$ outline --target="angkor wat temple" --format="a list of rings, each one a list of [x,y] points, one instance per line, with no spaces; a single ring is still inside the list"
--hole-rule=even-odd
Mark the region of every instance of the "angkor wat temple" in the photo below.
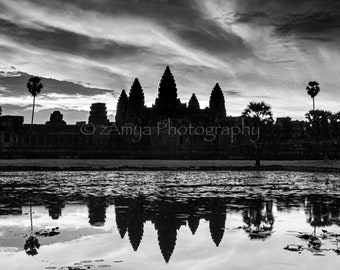
[[[225,102],[223,93],[218,83],[216,84],[211,93],[209,105],[209,108],[201,109],[195,94],[192,94],[187,106],[187,103],[182,103],[177,94],[177,89],[175,80],[168,66],[167,66],[159,84],[158,95],[154,104],[151,108],[146,107],[144,103],[144,95],[142,87],[138,79],[136,78],[132,85],[129,95],[129,97],[123,89],[117,105],[116,122],[118,126],[119,126],[129,123],[139,124],[143,126],[148,125],[153,125],[165,119],[171,119],[177,122],[189,122],[197,125],[205,125],[208,123],[216,123],[226,120],[226,115]]]
[[[321,148],[319,142],[315,141],[306,131],[306,121],[292,121],[290,117],[276,119],[271,125],[257,129],[243,117],[227,116],[223,91],[218,83],[212,89],[209,102],[209,107],[201,109],[194,93],[187,104],[178,99],[176,82],[169,67],[167,66],[159,84],[158,95],[152,107],[146,107],[143,89],[138,79],[135,79],[128,94],[123,90],[120,95],[117,105],[115,122],[110,122],[107,116],[106,103],[95,103],[91,106],[88,122],[79,122],[73,125],[68,125],[63,119],[62,113],[58,111],[51,113],[50,120],[43,124],[35,124],[31,126],[23,123],[23,116],[0,116],[0,158],[114,158],[167,159],[255,159],[255,140],[261,144],[261,159],[320,159],[326,151],[329,158],[340,158],[340,140],[334,141],[324,141]]]

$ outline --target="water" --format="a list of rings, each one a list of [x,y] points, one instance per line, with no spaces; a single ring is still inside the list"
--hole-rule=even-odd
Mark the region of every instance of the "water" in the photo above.
[[[124,171],[120,172],[8,172],[0,174],[0,265],[3,270],[29,269],[190,269],[336,269],[340,262],[340,184],[339,174],[282,172],[166,172]]]

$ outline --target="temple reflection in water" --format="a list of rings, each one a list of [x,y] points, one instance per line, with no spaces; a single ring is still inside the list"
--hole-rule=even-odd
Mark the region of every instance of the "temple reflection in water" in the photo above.
[[[138,252],[148,229],[154,230],[160,251],[165,262],[169,262],[182,236],[179,231],[186,227],[188,234],[193,234],[197,238],[201,237],[201,232],[209,233],[205,239],[220,249],[224,239],[230,230],[236,229],[245,233],[246,238],[253,241],[267,241],[275,234],[279,224],[275,218],[293,212],[298,212],[310,227],[315,230],[330,226],[340,226],[340,201],[337,178],[330,178],[324,186],[319,178],[314,181],[303,175],[308,180],[309,190],[306,190],[306,185],[300,180],[291,181],[291,175],[277,175],[271,178],[272,174],[244,173],[234,178],[232,172],[221,182],[217,178],[212,186],[210,173],[203,173],[199,175],[179,174],[174,178],[175,173],[156,173],[136,173],[130,178],[131,172],[113,173],[103,173],[90,177],[85,172],[83,178],[75,172],[75,180],[71,183],[69,173],[58,174],[58,182],[52,174],[47,182],[44,172],[31,177],[28,172],[23,180],[21,176],[9,177],[0,184],[0,217],[26,215],[28,209],[44,206],[53,224],[57,224],[69,206],[74,205],[81,208],[86,205],[84,216],[86,226],[99,231],[108,224],[117,228],[111,231],[125,241],[129,241],[132,250]],[[26,237],[25,250],[28,255],[35,255],[44,248],[44,241],[40,235],[36,235],[35,220],[36,216],[33,216],[31,233]],[[38,231],[47,235],[55,235],[56,231]],[[237,222],[232,225],[232,218],[236,218]],[[186,184],[179,186],[176,180]],[[64,233],[61,227],[60,236]],[[226,177],[221,173],[218,177]],[[107,223],[110,217],[112,223]]]
[[[282,205],[293,205],[297,203],[304,208],[308,223],[313,227],[322,227],[334,225],[340,225],[340,199],[331,197],[309,196],[300,199],[294,198],[279,200],[281,199],[270,200],[263,198],[246,198],[234,200],[223,198],[199,198],[184,200],[179,200],[167,198],[161,198],[151,201],[142,196],[133,198],[123,197],[111,198],[90,196],[86,201],[88,209],[88,221],[91,226],[100,227],[104,226],[107,216],[106,210],[110,205],[114,204],[117,231],[122,239],[128,239],[133,250],[137,252],[143,238],[145,222],[151,222],[156,232],[160,250],[165,262],[169,261],[175,249],[179,230],[186,225],[194,236],[202,221],[208,222],[211,239],[216,246],[220,245],[226,232],[227,218],[227,212],[236,213],[242,216],[243,226],[239,228],[243,230],[248,234],[250,240],[265,240],[272,235],[275,221],[274,214],[274,206],[277,211],[290,211]],[[61,216],[65,203],[60,198],[50,197],[51,201],[46,202],[45,206],[51,218],[56,219]],[[23,214],[15,207],[11,211],[7,207],[7,212],[2,214]]]

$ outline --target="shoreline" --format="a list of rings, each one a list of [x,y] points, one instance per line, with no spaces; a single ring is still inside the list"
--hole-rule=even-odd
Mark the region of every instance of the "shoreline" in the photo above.
[[[215,171],[247,171],[251,170],[270,171],[328,172],[333,173],[340,173],[340,161],[306,160],[287,161],[283,160],[263,160],[260,167],[254,167],[255,161],[251,160],[136,160],[100,159],[96,160],[90,159],[2,159],[0,162],[0,172],[27,171],[156,171]]]

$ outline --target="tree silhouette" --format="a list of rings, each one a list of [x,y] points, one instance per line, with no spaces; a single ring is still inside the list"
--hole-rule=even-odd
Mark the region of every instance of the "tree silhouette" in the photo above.
[[[268,238],[272,233],[273,226],[274,222],[273,208],[273,202],[271,201],[264,202],[260,199],[256,199],[251,201],[248,208],[244,210],[242,214],[244,223],[246,224],[245,230],[249,235],[250,239],[259,239],[264,240]]]
[[[32,256],[34,256],[38,254],[38,251],[36,251],[40,248],[40,244],[37,237],[34,236],[33,231],[33,218],[32,205],[30,205],[30,209],[29,213],[30,217],[30,237],[26,240],[24,245],[24,249],[27,255]]]
[[[124,124],[125,120],[127,119],[128,109],[128,98],[124,89],[123,89],[120,96],[118,100],[116,114],[115,118],[117,125],[121,125]]]
[[[331,139],[336,142],[339,142],[340,140],[340,112],[334,114],[333,115],[332,113],[330,126],[331,130]]]
[[[38,254],[38,251],[36,251],[40,248],[40,244],[38,240],[35,236],[31,235],[26,241],[24,245],[24,249],[27,255],[34,256]]]
[[[32,130],[34,118],[35,102],[36,97],[41,91],[43,87],[43,85],[40,78],[35,76],[32,76],[28,81],[26,85],[29,92],[33,97],[33,101],[32,114],[30,131],[29,138],[29,148],[31,144],[32,133]]]
[[[40,78],[35,76],[33,76],[28,80],[27,84],[27,88],[30,93],[33,97],[33,107],[32,112],[31,125],[33,125],[34,118],[35,100],[36,96],[40,93],[43,87],[43,85]]]
[[[160,113],[165,115],[168,116],[173,116],[177,106],[178,101],[177,98],[177,89],[175,80],[173,75],[170,70],[169,66],[167,66],[159,84],[158,97],[156,100],[155,104],[157,109]]]
[[[2,107],[0,105],[0,116],[2,116]]]
[[[247,107],[243,112],[242,114],[244,117],[251,118],[258,122],[265,123],[273,122],[273,116],[272,114],[270,105],[269,105],[264,102],[250,102]]]
[[[245,110],[243,111],[242,116],[246,117],[249,121],[251,124],[263,131],[269,125],[273,123],[273,119],[270,105],[269,105],[264,102],[250,102]],[[255,166],[260,166],[260,144],[258,139],[255,143],[256,161]]]
[[[210,110],[215,116],[219,118],[223,118],[226,117],[225,101],[223,93],[218,83],[216,83],[211,93],[210,99],[209,102],[209,106]]]
[[[339,216],[338,210],[336,210],[334,214],[334,209],[339,209],[337,205],[336,206],[336,201],[325,196],[324,196],[321,201],[320,198],[310,196],[307,201],[306,208],[305,206],[305,211],[307,215],[307,222],[316,229],[315,227],[323,227],[330,226],[337,223]]]
[[[313,100],[313,112],[315,109],[315,98],[318,94],[320,91],[319,83],[315,81],[310,81],[307,86],[306,88],[308,95],[310,95]]]
[[[136,78],[133,83],[130,90],[129,97],[129,111],[130,117],[139,117],[142,109],[144,108],[145,104],[145,99],[143,90],[138,78]]]
[[[193,93],[189,101],[188,106],[188,110],[191,112],[198,112],[200,110],[200,106],[197,98],[195,94]]]
[[[326,157],[327,159],[327,154],[325,151],[325,147],[324,145],[326,141],[331,139],[331,127],[332,119],[333,117],[331,112],[322,110],[313,110],[306,114],[306,118],[308,122],[307,129],[306,127],[307,134],[311,139],[317,146],[319,152],[320,151],[325,159]]]

